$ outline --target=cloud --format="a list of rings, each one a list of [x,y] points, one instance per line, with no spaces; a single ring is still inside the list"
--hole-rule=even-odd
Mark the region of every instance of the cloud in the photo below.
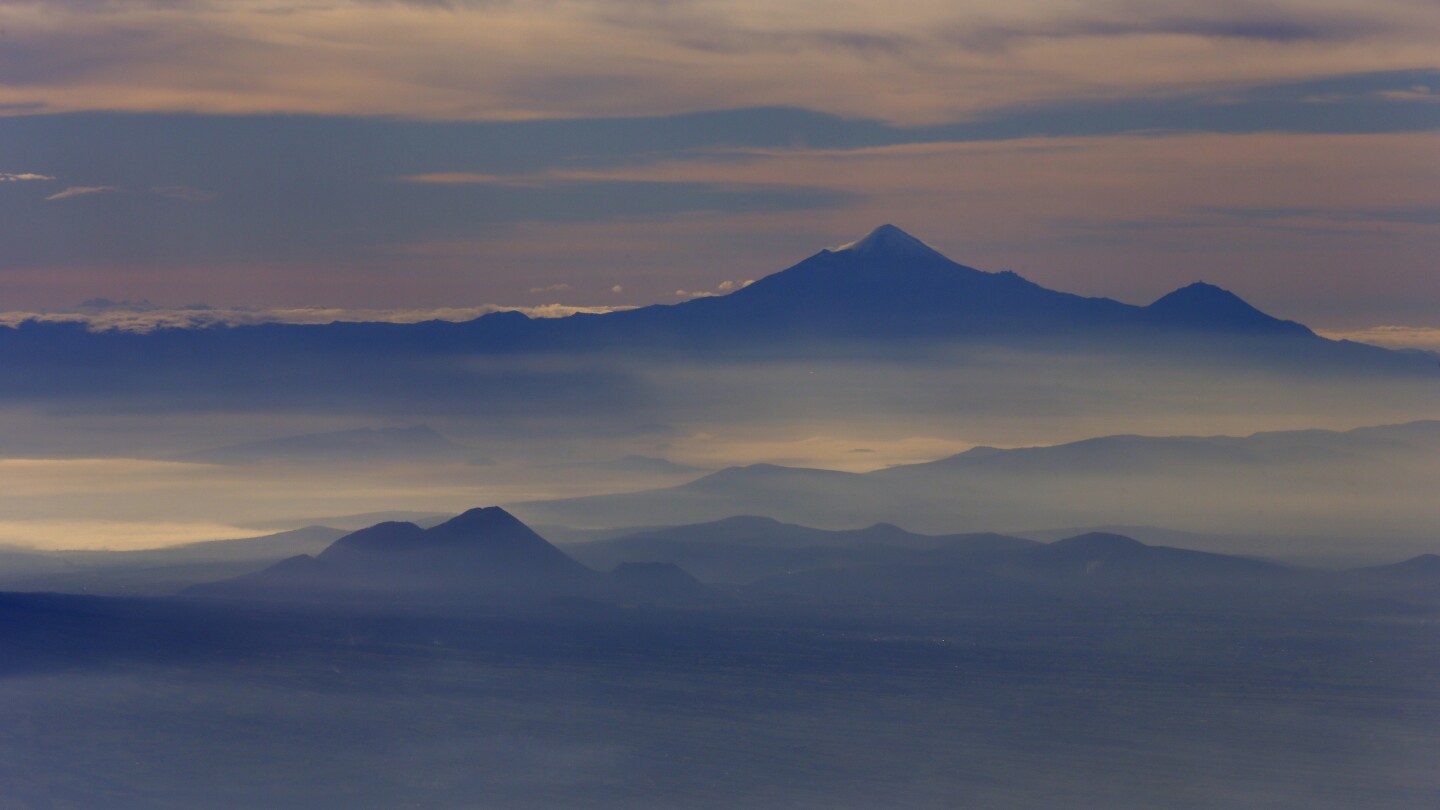
[[[1413,86],[1401,89],[1375,91],[1377,96],[1388,100],[1406,102],[1420,102],[1433,103],[1440,102],[1440,94],[1427,85],[1413,85]]]
[[[405,176],[398,178],[402,182],[433,185],[485,185],[516,188],[546,188],[561,182],[563,178],[552,176],[520,175],[501,175],[473,172],[455,171],[453,172],[436,172]]]
[[[714,291],[688,291],[681,289],[675,291],[674,295],[678,297],[687,298],[713,297],[730,293],[753,284],[755,280],[751,279],[742,281],[726,280],[717,284]]]
[[[1005,107],[1087,98],[1149,97],[1191,89],[1433,65],[1440,9],[1408,0],[1266,0],[1198,5],[1107,0],[1078,4],[1053,0],[980,0],[970,3],[758,3],[748,0],[693,3],[578,0],[563,3],[331,0],[323,3],[232,0],[215,2],[35,2],[7,20],[6,47],[0,54],[0,107],[51,111],[122,110],[392,115],[434,119],[528,120],[565,117],[618,117],[758,106],[803,106],[841,114],[915,123],[950,121]]]
[[[545,286],[529,288],[528,293],[543,293],[567,291],[572,287],[567,283],[558,283]]]
[[[557,318],[579,313],[601,313],[633,308],[625,306],[594,306],[551,304],[523,307],[492,305],[460,307],[384,309],[325,307],[221,308],[198,304],[175,308],[159,307],[147,301],[117,301],[101,298],[84,302],[73,312],[0,311],[0,326],[15,326],[27,322],[66,322],[83,323],[94,331],[116,330],[134,332],[146,332],[167,328],[200,328],[242,326],[272,323],[299,324],[322,324],[344,322],[416,323],[435,320],[463,322],[496,312],[519,311],[533,318]]]
[[[0,173],[0,183],[7,182],[53,181],[56,178],[50,176],[33,173]]]
[[[1403,326],[1397,325],[1384,325],[1351,330],[1316,330],[1323,336],[1338,340],[1350,340],[1395,349],[1418,349],[1440,352],[1440,327]]]
[[[1300,15],[1280,8],[1265,8],[1262,4],[1253,9],[1242,11],[1221,5],[1211,9],[1208,15],[1170,15],[1159,9],[1138,13],[1136,8],[1104,7],[1085,16],[1067,16],[1063,13],[1009,24],[981,24],[956,27],[955,40],[966,47],[987,51],[1009,48],[1028,41],[1078,39],[1110,40],[1137,37],[1185,37],[1205,39],[1251,41],[1261,44],[1344,42],[1385,33],[1395,25],[1378,18],[1368,17],[1356,9]]]
[[[213,522],[193,522],[47,519],[25,520],[0,519],[0,545],[17,546],[49,550],[141,550],[205,541],[237,539],[261,536],[268,532]]]
[[[61,191],[43,198],[48,201],[58,201],[83,196],[119,192],[119,188],[112,186],[70,186]]]
[[[624,289],[622,285],[618,284],[612,286],[610,291],[615,294],[622,293]]]
[[[768,463],[799,466],[814,466],[853,472],[865,472],[899,464],[931,461],[971,449],[976,443],[953,437],[919,436],[884,437],[869,435],[847,436],[843,435],[781,436],[736,432],[721,436],[702,432],[670,441],[667,452],[682,463],[707,467],[721,467],[734,464]]]

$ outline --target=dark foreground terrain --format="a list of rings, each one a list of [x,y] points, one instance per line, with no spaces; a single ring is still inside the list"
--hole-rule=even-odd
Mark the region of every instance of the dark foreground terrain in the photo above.
[[[1290,610],[1074,600],[923,610],[751,606],[696,610],[609,607],[579,603],[509,616],[377,615],[323,608],[175,599],[116,599],[11,593],[0,603],[0,808],[796,808],[1432,808],[1440,805],[1440,626],[1431,610],[1330,610],[1312,603]]]

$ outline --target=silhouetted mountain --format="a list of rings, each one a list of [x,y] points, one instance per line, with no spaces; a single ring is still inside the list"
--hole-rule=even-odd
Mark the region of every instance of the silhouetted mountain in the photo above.
[[[1231,292],[1203,282],[1197,282],[1167,294],[1143,309],[1158,325],[1220,331],[1312,335],[1311,331],[1299,323],[1277,319],[1258,310]]]
[[[730,348],[763,341],[772,352],[785,345],[828,341],[884,343],[917,339],[972,339],[1029,344],[1058,338],[1130,342],[1136,350],[1149,348],[1136,338],[1163,339],[1169,351],[1185,348],[1204,350],[1206,345],[1177,343],[1199,336],[1211,341],[1224,335],[1249,340],[1277,338],[1293,349],[1297,345],[1339,347],[1300,325],[1263,314],[1230,292],[1201,282],[1170,293],[1146,307],[1050,290],[1010,272],[989,273],[958,264],[893,225],[882,225],[861,239],[839,248],[824,250],[787,269],[761,279],[731,294],[596,316],[579,316],[547,325],[555,333],[583,333],[596,343],[614,342],[652,346],[701,348],[723,339]]]
[[[933,535],[913,534],[891,524],[877,524],[861,529],[831,531],[784,523],[766,517],[738,516],[708,523],[644,530],[615,538],[567,545],[567,551],[581,561],[600,568],[636,560],[661,560],[675,563],[707,582],[741,584],[778,573],[825,566],[926,561],[975,562],[1035,544],[1031,541],[997,534]]]
[[[1440,554],[1423,554],[1394,564],[1354,569],[1347,572],[1350,580],[1382,591],[1390,595],[1416,597],[1428,599],[1440,599]]]
[[[584,313],[562,318],[533,319],[515,311],[495,313],[464,323],[351,323],[164,329],[149,333],[91,332],[79,324],[33,322],[0,328],[0,363],[11,372],[0,380],[0,396],[25,399],[101,393],[113,397],[163,390],[168,395],[245,397],[273,405],[277,396],[340,403],[357,394],[377,395],[369,381],[383,375],[387,392],[457,398],[517,396],[531,403],[563,396],[596,397],[598,368],[568,376],[512,374],[500,390],[469,367],[416,360],[534,352],[593,353],[611,349],[699,357],[840,355],[924,351],[950,341],[1020,346],[1047,351],[1072,351],[1086,345],[1171,363],[1217,362],[1299,372],[1341,369],[1436,376],[1434,358],[1321,338],[1302,326],[1265,315],[1230,293],[1206,284],[1189,285],[1145,307],[1047,289],[1010,272],[989,273],[959,264],[888,224],[850,245],[822,252],[729,294],[602,314]],[[225,449],[241,459],[281,450],[271,446]]]
[[[1005,449],[981,447],[932,462],[895,467],[874,473],[876,477],[905,477],[944,468],[984,470],[990,472],[1027,472],[1058,471],[1082,473],[1140,472],[1180,468],[1251,465],[1329,463],[1361,463],[1395,455],[1421,455],[1440,450],[1440,421],[1428,420],[1396,425],[1365,427],[1347,431],[1303,430],[1261,432],[1245,436],[1108,436],[1051,446]]]
[[[481,455],[455,444],[426,425],[404,428],[366,428],[283,437],[201,451],[182,456],[180,460],[216,464],[245,464],[275,462],[294,463],[342,463],[376,461],[428,461],[488,463]]]
[[[1051,583],[1075,584],[1148,589],[1194,589],[1272,584],[1290,579],[1291,569],[1274,563],[1241,557],[1144,544],[1123,535],[1096,532],[1069,538],[1033,548],[1007,558],[991,571],[1015,576],[1039,578]]]
[[[394,604],[479,603],[507,606],[533,605],[561,598],[579,598],[666,601],[666,592],[682,590],[676,583],[677,577],[605,576],[575,561],[501,508],[475,508],[427,530],[406,522],[384,522],[341,537],[317,556],[296,556],[252,574],[188,589],[190,595],[298,601],[371,601]],[[661,592],[645,591],[646,582],[654,582]]]
[[[591,528],[640,524],[674,525],[715,520],[734,514],[766,514],[783,521],[830,528],[886,520],[922,530],[1020,531],[1038,526],[1160,525],[1191,532],[1224,533],[1244,532],[1333,537],[1349,533],[1400,538],[1422,536],[1440,522],[1440,506],[1422,484],[1440,475],[1440,422],[1426,421],[1340,432],[1315,430],[1260,433],[1245,437],[1163,437],[1113,436],[1045,447],[1008,449],[980,448],[933,462],[897,466],[863,474],[765,465],[729,468],[679,486],[629,493],[516,504],[516,512],[534,521]],[[1347,491],[1351,499],[1336,501],[1334,491]]]
[[[698,299],[671,306],[649,307],[607,316],[613,323],[689,336],[764,337],[768,340],[825,338],[890,340],[901,338],[1039,330],[1048,333],[1083,324],[1106,326],[1133,318],[1140,310],[1107,299],[1087,298],[1045,289],[1012,273],[987,273],[957,264],[896,227],[885,224],[851,245],[821,252],[788,269],[762,279],[730,295]]]
[[[1118,534],[1091,533],[1047,544],[1020,543],[991,547],[985,554],[923,554],[906,559],[898,557],[833,562],[764,577],[745,589],[753,597],[820,603],[888,605],[969,606],[989,608],[1041,604],[1056,599],[1109,601],[1139,599],[1163,603],[1244,594],[1248,603],[1285,594],[1304,594],[1303,588],[1325,583],[1310,574],[1266,561],[1144,544]]]
[[[368,527],[383,522],[411,522],[423,528],[433,527],[454,517],[453,513],[432,512],[407,510],[386,510],[343,515],[309,516],[303,518],[272,520],[244,524],[248,528],[261,529],[284,529],[298,524],[311,525],[319,525],[344,530],[342,534]]]

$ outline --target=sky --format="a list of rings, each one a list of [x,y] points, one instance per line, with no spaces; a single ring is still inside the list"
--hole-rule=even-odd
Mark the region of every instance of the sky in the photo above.
[[[1048,287],[1142,304],[1197,279],[1225,286],[1267,311],[1335,333],[1411,345],[1440,345],[1440,6],[1426,0],[1308,0],[1304,2],[876,2],[380,0],[0,0],[0,311],[164,311],[171,320],[321,319],[335,311],[370,318],[460,317],[502,306],[549,314],[666,302],[729,290],[891,221],[961,262],[988,271],[1013,270]]]
[[[291,322],[464,320],[507,307],[544,317],[666,303],[725,293],[891,222],[969,267],[1014,272],[1055,289],[1143,304],[1200,279],[1230,289],[1263,310],[1341,338],[1440,349],[1440,6],[1430,0],[828,2],[731,0],[0,0],[0,327],[35,318],[87,320],[95,329]],[[586,395],[556,398],[599,412],[593,432],[557,430],[569,414],[520,409],[512,424],[467,400],[464,414],[409,412],[378,396],[355,412],[247,411],[222,396],[192,414],[160,395],[161,413],[121,407],[99,374],[99,400],[6,404],[0,479],[15,494],[0,515],[0,543],[129,545],[235,535],[252,520],[388,508],[452,509],[561,494],[593,484],[565,466],[641,452],[707,468],[760,461],[858,470],[931,459],[984,443],[1006,446],[1074,440],[1104,433],[1340,428],[1434,414],[1429,388],[1387,394],[1297,387],[1292,380],[1180,379],[1145,412],[1079,370],[1039,397],[1012,357],[939,381],[923,369],[882,369],[898,388],[857,384],[849,369],[725,367],[643,369],[698,413],[666,421],[646,410],[654,392],[634,368],[538,368]],[[501,460],[497,466],[285,476],[179,463],[184,451],[281,435],[424,422]],[[486,390],[496,402],[527,393],[500,367]],[[854,401],[858,419],[817,420],[816,403]],[[1030,402],[1027,409],[988,400],[989,383]],[[1244,409],[1207,400],[1212,387],[1250,402]],[[772,394],[747,403],[744,384]],[[614,373],[611,389],[585,375]]]

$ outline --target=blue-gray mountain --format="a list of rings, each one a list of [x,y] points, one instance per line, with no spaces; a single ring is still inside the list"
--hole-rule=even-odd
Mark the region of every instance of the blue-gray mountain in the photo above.
[[[751,603],[963,606],[1032,605],[1059,599],[1085,603],[1122,598],[1164,603],[1229,595],[1252,607],[1272,597],[1309,604],[1319,597],[1363,600],[1343,610],[1428,610],[1440,596],[1440,573],[1429,555],[1394,565],[1344,572],[1299,568],[1251,558],[1146,544],[1120,534],[1092,532],[1045,544],[999,534],[917,535],[885,523],[849,531],[829,531],[746,515],[704,524],[657,529],[559,550],[501,508],[473,509],[427,530],[410,523],[386,522],[344,536],[316,556],[300,555],[245,576],[187,588],[186,595],[288,603],[360,607],[372,611],[442,608],[536,609],[563,601],[721,608],[725,601],[685,569]],[[611,571],[602,575],[577,558]]]
[[[499,507],[474,508],[427,530],[409,522],[383,522],[342,537],[316,556],[298,555],[251,574],[187,589],[190,595],[295,602],[335,602],[374,606],[459,605],[536,606],[562,599],[588,599],[615,602],[706,603],[716,598],[690,576],[673,565],[619,566],[607,576],[580,564]]]
[[[862,474],[761,464],[729,468],[676,487],[622,494],[519,504],[512,507],[523,518],[537,522],[587,528],[681,524],[714,520],[737,514],[761,514],[792,522],[825,527],[845,527],[883,521],[918,531],[995,531],[1013,533],[1050,528],[1115,524],[1152,525],[1193,532],[1286,534],[1313,538],[1294,552],[1339,551],[1324,544],[1360,542],[1401,551],[1433,538],[1440,521],[1440,505],[1433,496],[1433,482],[1440,479],[1440,420],[1340,431],[1315,430],[1268,432],[1245,436],[1113,436],[1054,446],[1008,449],[982,447],[929,463],[898,466]]]
[[[0,361],[10,372],[0,379],[0,396],[12,398],[149,391],[228,390],[271,403],[311,388],[341,397],[382,376],[390,392],[426,388],[429,395],[464,395],[480,384],[448,367],[415,363],[415,359],[542,352],[591,353],[610,348],[684,356],[803,356],[922,347],[955,340],[1065,350],[1092,344],[1152,355],[1217,357],[1228,362],[1357,368],[1403,373],[1434,374],[1434,358],[1321,338],[1302,325],[1263,314],[1226,290],[1196,282],[1143,307],[1046,289],[1011,272],[989,273],[955,263],[894,226],[884,225],[847,247],[826,250],[730,294],[605,314],[580,314],[558,319],[532,319],[518,312],[500,312],[463,323],[351,323],[164,329],[148,333],[90,332],[78,324],[28,322],[0,329]],[[509,385],[536,385],[532,375],[513,371]],[[577,392],[595,389],[579,378],[570,382]]]

